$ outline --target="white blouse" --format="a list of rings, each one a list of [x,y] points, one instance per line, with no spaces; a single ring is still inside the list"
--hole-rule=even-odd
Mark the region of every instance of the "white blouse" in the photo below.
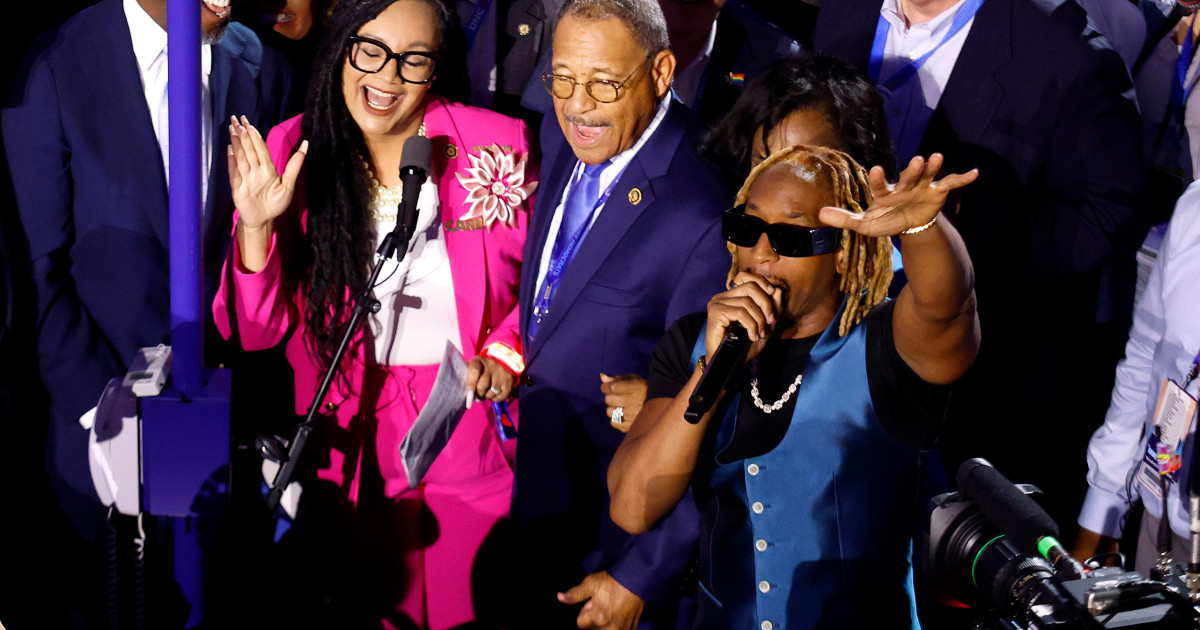
[[[381,303],[380,312],[368,315],[368,329],[373,342],[368,345],[367,363],[374,365],[424,365],[440,363],[447,339],[461,350],[453,282],[443,228],[438,218],[440,205],[437,186],[432,173],[420,190],[417,227],[404,259],[398,263],[394,259],[385,263],[373,293]],[[376,221],[376,247],[396,225],[397,206],[373,200],[371,209]]]

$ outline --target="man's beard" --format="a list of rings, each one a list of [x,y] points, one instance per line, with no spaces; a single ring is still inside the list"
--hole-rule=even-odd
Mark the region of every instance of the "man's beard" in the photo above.
[[[201,44],[213,45],[217,44],[223,36],[230,21],[229,19],[225,19],[217,25],[212,32],[202,32]]]

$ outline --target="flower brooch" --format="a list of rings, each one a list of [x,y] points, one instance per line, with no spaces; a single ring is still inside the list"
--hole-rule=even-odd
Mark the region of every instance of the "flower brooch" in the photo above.
[[[536,181],[525,182],[525,171],[528,154],[522,154],[518,161],[511,152],[505,153],[497,143],[481,148],[478,156],[467,153],[471,166],[463,173],[456,173],[457,178],[468,194],[464,202],[470,207],[460,220],[482,219],[483,225],[490,228],[495,222],[511,226],[515,223],[516,208],[535,191],[538,185]]]

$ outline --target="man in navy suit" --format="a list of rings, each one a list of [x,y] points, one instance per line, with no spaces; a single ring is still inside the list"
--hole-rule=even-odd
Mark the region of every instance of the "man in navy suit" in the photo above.
[[[676,618],[683,577],[695,554],[698,522],[694,503],[688,501],[649,534],[631,537],[611,522],[605,472],[623,435],[609,423],[600,374],[647,374],[651,353],[668,326],[685,313],[702,307],[721,288],[728,261],[720,231],[720,213],[732,203],[732,192],[694,155],[697,129],[688,110],[668,96],[676,60],[668,48],[665,20],[656,1],[568,0],[560,11],[546,87],[553,95],[555,117],[542,125],[543,174],[525,251],[520,302],[526,366],[520,393],[520,419],[513,517],[519,533],[519,609],[524,617],[516,627],[542,628],[585,627],[669,627]]]
[[[1103,418],[1116,357],[1099,322],[1120,321],[1132,302],[1106,284],[1105,270],[1129,262],[1146,229],[1138,112],[1126,94],[1131,84],[1120,57],[1097,40],[1084,38],[1085,19],[1076,3],[1053,0],[841,0],[823,3],[813,37],[816,49],[836,54],[866,70],[887,95],[888,123],[902,164],[915,154],[943,153],[948,173],[979,169],[980,177],[947,212],[964,239],[975,268],[983,344],[976,365],[956,387],[939,446],[951,475],[963,458],[986,457],[1013,481],[1037,484],[1047,494],[1052,514],[1064,526],[1077,514],[1083,491],[1084,453],[1089,435]],[[1112,325],[1112,336],[1123,338],[1127,328]]]
[[[47,511],[62,509],[70,523],[51,545],[69,549],[55,575],[56,586],[41,584],[30,587],[37,593],[52,593],[78,614],[71,621],[95,620],[94,594],[103,583],[98,572],[99,545],[105,530],[105,512],[99,503],[88,471],[87,432],[78,425],[80,415],[95,405],[107,380],[123,375],[139,347],[170,343],[166,105],[166,0],[103,0],[49,31],[31,47],[0,117],[19,218],[7,238],[14,279],[14,329],[36,338],[36,356],[21,364],[36,367],[50,407],[45,462],[48,481],[56,495]],[[206,297],[211,300],[228,244],[232,209],[225,155],[230,114],[247,115],[262,129],[278,121],[288,96],[288,77],[268,69],[283,66],[265,63],[263,46],[246,27],[228,22],[229,0],[201,2],[204,124],[209,131],[202,154],[209,159],[202,182]],[[224,359],[211,343],[206,356],[211,364]]]

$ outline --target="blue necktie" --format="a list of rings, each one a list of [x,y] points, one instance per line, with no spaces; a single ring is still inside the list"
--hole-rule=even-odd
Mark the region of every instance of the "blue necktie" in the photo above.
[[[564,206],[559,230],[552,253],[552,261],[557,260],[572,237],[586,222],[590,221],[597,200],[599,196],[599,178],[601,171],[610,163],[606,161],[600,164],[584,166],[581,176],[570,192]]]
[[[527,333],[530,340],[534,337],[548,308],[563,274],[578,250],[582,235],[574,244],[570,251],[564,253],[574,236],[584,228],[591,219],[599,198],[599,177],[604,168],[611,163],[607,161],[600,164],[584,166],[581,176],[568,193],[545,277],[535,296],[533,316],[527,327]]]

